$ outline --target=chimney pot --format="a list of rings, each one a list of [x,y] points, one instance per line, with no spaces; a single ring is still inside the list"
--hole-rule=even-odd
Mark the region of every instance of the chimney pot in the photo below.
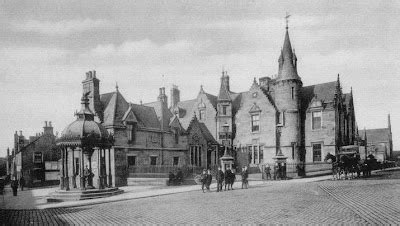
[[[47,121],[45,121],[45,127],[47,127]]]
[[[49,121],[49,127],[52,127],[52,123],[53,122]]]
[[[20,132],[20,136],[22,136],[22,130],[18,131]]]
[[[96,78],[96,72],[97,71],[93,70],[93,77]]]

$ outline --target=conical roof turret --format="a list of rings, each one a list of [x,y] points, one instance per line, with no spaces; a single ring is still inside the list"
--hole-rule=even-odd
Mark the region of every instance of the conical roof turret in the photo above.
[[[277,80],[288,80],[295,79],[300,80],[302,79],[298,76],[297,69],[297,62],[296,64],[297,59],[292,48],[288,31],[288,27],[286,27],[286,32],[283,46],[280,57],[279,58],[279,67]]]

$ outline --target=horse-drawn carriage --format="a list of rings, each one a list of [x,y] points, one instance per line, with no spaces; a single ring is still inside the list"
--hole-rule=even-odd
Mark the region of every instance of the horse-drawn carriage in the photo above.
[[[365,161],[360,160],[359,150],[358,146],[354,145],[349,146],[341,147],[339,151],[336,155],[328,154],[325,159],[325,161],[330,161],[332,164],[332,172],[334,179],[340,179],[343,174],[345,179],[348,179],[348,175],[350,175],[350,178],[354,178],[355,176],[360,177],[362,171],[363,176],[369,176],[372,168],[371,167],[372,163],[370,159]]]

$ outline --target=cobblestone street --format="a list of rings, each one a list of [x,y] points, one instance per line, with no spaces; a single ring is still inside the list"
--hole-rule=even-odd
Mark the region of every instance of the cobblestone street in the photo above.
[[[23,225],[28,224],[48,225],[61,224],[189,224],[197,223],[202,224],[221,224],[266,223],[309,224],[313,223],[334,224],[395,224],[400,222],[400,200],[398,192],[400,188],[400,181],[390,177],[398,178],[400,171],[390,173],[384,172],[384,177],[376,176],[370,179],[360,179],[345,181],[326,181],[305,183],[301,182],[274,182],[252,187],[247,190],[237,189],[220,193],[215,192],[203,193],[199,191],[117,202],[72,208],[62,208],[39,210],[1,210],[0,218],[3,224]]]

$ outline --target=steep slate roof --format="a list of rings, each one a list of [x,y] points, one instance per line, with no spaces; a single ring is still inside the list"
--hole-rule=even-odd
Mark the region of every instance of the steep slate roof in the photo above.
[[[322,101],[325,103],[333,102],[334,101],[336,86],[337,82],[335,81],[336,82],[331,82],[302,87],[301,94],[302,92],[301,98],[302,106],[303,110],[308,108],[315,95],[316,97],[317,95],[317,99]]]
[[[211,103],[216,110],[217,108],[217,103],[218,97],[208,93],[204,92],[208,99]]]
[[[366,130],[367,138],[367,142],[370,143],[389,142],[389,138],[390,130],[387,128],[380,128],[376,129],[370,129]],[[365,140],[364,130],[360,130],[359,133],[360,133],[361,139]]]
[[[130,105],[133,113],[134,113],[138,122],[138,125],[144,127],[149,128],[160,129],[160,123],[157,117],[157,116],[156,112],[154,108],[142,105],[139,105],[131,103]]]
[[[125,114],[129,107],[128,103],[118,90],[114,92],[105,94],[104,94],[100,96],[100,100],[101,100],[104,111],[103,112],[103,125],[106,126],[123,126],[122,121],[123,118]]]
[[[144,104],[146,106],[154,108],[155,111],[158,119],[160,122],[161,124],[161,117],[165,117],[163,119],[163,125],[165,129],[169,128],[170,119],[174,116],[171,112],[166,105],[163,104],[159,101],[155,101],[157,102],[153,102]]]

